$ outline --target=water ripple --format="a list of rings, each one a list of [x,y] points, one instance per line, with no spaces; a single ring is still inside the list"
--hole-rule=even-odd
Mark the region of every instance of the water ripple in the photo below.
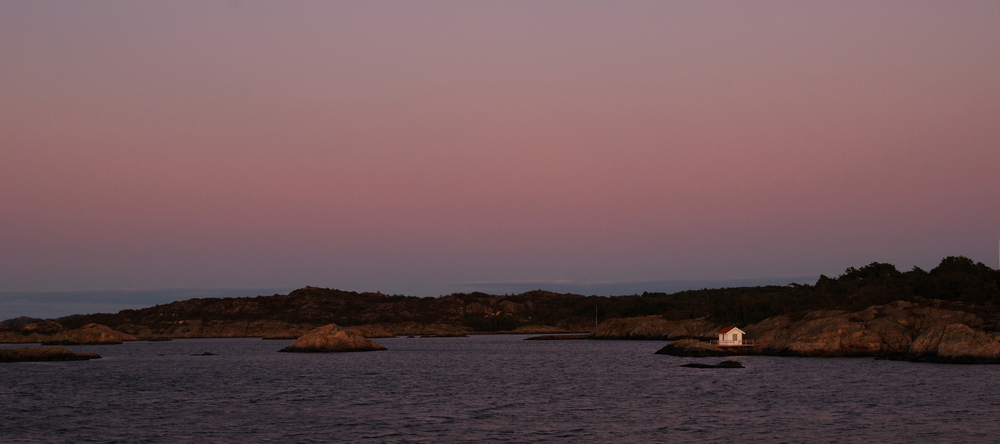
[[[745,369],[694,369],[678,367],[682,363],[719,361],[652,355],[663,343],[603,341],[522,341],[523,336],[478,336],[466,338],[379,339],[389,352],[342,354],[298,354],[276,353],[290,342],[252,339],[205,339],[69,348],[97,352],[106,358],[88,362],[0,364],[3,441],[17,443],[60,442],[221,442],[374,442],[405,443],[446,442],[712,442],[735,441],[795,442],[991,442],[999,430],[1000,401],[994,394],[1000,366],[959,366],[851,359],[742,357]],[[209,350],[218,356],[191,356]]]

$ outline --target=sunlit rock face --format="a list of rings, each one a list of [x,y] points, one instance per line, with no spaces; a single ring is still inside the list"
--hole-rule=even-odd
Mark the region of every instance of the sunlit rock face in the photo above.
[[[754,341],[754,345],[737,349],[718,347],[695,340],[678,340],[666,346],[656,353],[680,356],[724,356],[736,354],[755,354],[789,356],[868,356],[897,360],[949,363],[992,364],[1000,363],[1000,334],[984,330],[987,326],[982,318],[973,313],[939,307],[939,300],[920,306],[902,300],[856,312],[837,310],[815,310],[793,315],[775,316],[745,328],[748,337]],[[598,333],[622,335],[632,332],[647,334],[651,331],[664,331],[670,323],[651,317],[616,320],[602,323]]]
[[[967,325],[958,323],[944,326],[938,325],[929,329],[912,343],[905,359],[919,361],[954,363],[1000,363],[1000,338],[994,333],[974,330]]]
[[[859,312],[849,312],[834,310],[806,312],[799,320],[788,316],[776,316],[747,327],[746,331],[756,342],[755,353],[795,356],[880,356],[892,359],[931,360],[938,362],[985,362],[1000,356],[1000,345],[993,335],[973,328],[982,328],[985,321],[974,314],[961,311],[914,305],[901,300],[890,304],[870,307]]]
[[[374,351],[387,350],[382,346],[369,340],[358,330],[341,328],[333,324],[329,324],[318,328],[299,338],[291,345],[281,350],[281,352],[321,353],[342,352]]]

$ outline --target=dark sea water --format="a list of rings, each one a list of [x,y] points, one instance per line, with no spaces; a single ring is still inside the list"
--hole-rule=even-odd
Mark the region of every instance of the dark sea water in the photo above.
[[[389,352],[330,354],[276,353],[291,342],[254,339],[196,339],[66,348],[100,353],[105,359],[81,362],[0,364],[0,442],[158,442],[209,442],[232,443],[271,442],[981,442],[1000,442],[1000,366],[965,366],[850,359],[742,357],[746,369],[695,369],[678,367],[686,362],[719,362],[720,358],[683,358],[653,355],[663,341],[523,341],[524,336],[475,336],[466,338],[379,339]],[[218,356],[190,356],[208,351]]]

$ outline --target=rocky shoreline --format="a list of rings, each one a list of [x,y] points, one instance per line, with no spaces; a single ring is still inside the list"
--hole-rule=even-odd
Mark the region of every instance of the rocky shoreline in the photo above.
[[[608,319],[599,325],[594,334],[558,335],[569,331],[560,328],[543,326],[519,328],[505,333],[544,333],[548,335],[531,339],[648,339],[673,341],[656,353],[689,357],[755,355],[818,357],[864,357],[922,362],[984,364],[1000,364],[1000,339],[995,320],[988,321],[968,310],[973,307],[939,301],[916,303],[897,301],[888,304],[872,306],[860,311],[817,310],[791,315],[773,316],[744,328],[748,337],[755,340],[754,346],[734,348],[714,346],[702,341],[713,337],[721,326],[703,318],[680,321],[665,320],[658,316]],[[301,339],[322,326],[269,321],[234,322],[187,320],[165,324],[162,328],[126,324],[115,329],[92,323],[67,331],[59,323],[48,321],[19,324],[0,332],[0,343],[40,343],[48,345],[86,345],[119,344],[124,341],[219,337],[259,337],[267,339]],[[475,333],[457,325],[445,324],[396,323],[363,325],[341,328],[350,332],[350,340],[404,336],[441,337],[461,337]],[[363,343],[359,348],[372,347]]]
[[[161,340],[175,338],[235,338],[296,339],[323,325],[334,324],[355,329],[368,338],[400,336],[427,337],[459,337],[477,334],[589,334],[594,339],[628,339],[647,340],[714,339],[719,327],[740,326],[758,346],[740,352],[789,356],[871,356],[907,360],[993,362],[1000,322],[1000,272],[966,257],[950,256],[928,272],[917,267],[902,273],[894,265],[874,262],[861,268],[849,268],[839,277],[820,276],[814,285],[798,284],[692,290],[673,293],[648,292],[617,296],[589,296],[534,290],[519,294],[494,295],[478,292],[422,297],[308,287],[269,296],[230,298],[196,298],[138,309],[68,316],[54,321],[23,317],[0,321],[0,343],[109,344],[132,340]]]
[[[594,339],[613,339],[672,340],[694,338],[700,338],[707,339],[712,338],[720,326],[719,324],[710,322],[705,318],[678,321],[665,319],[661,316],[649,316],[626,318],[616,318],[607,320],[599,324],[594,334]]]
[[[815,285],[750,287],[611,297],[559,294],[538,290],[516,295],[454,294],[437,298],[353,292],[307,287],[282,295],[236,298],[193,299],[113,314],[74,315],[53,321],[21,317],[0,322],[0,343],[36,343],[56,345],[120,344],[126,341],[159,341],[180,338],[248,338],[299,340],[322,327],[336,325],[363,339],[398,337],[458,338],[483,334],[532,334],[534,340],[561,340],[572,339],[673,341],[657,353],[684,356],[770,355],[783,356],[866,357],[924,362],[1000,364],[1000,273],[964,257],[948,257],[929,273],[916,268],[903,274],[889,264],[874,263],[860,269],[849,268],[837,279],[821,276]],[[734,348],[708,345],[722,327],[740,326],[754,345]],[[598,313],[604,320],[595,326]],[[928,299],[926,294],[946,300]]]
[[[41,343],[47,345],[84,345],[119,344],[125,341],[161,341],[186,338],[234,338],[259,337],[265,339],[297,339],[321,326],[308,323],[290,323],[269,320],[247,321],[203,321],[195,319],[178,321],[153,326],[132,324],[119,325],[115,329],[99,324],[88,324],[76,329],[67,330],[59,323],[52,321],[43,321],[12,326],[0,332],[0,343]],[[370,324],[346,327],[357,331],[367,338],[390,338],[400,336],[446,337],[463,337],[481,334],[563,334],[580,333],[579,330],[569,330],[548,326],[524,326],[508,331],[486,332],[474,332],[463,326],[450,324],[427,324],[409,322],[386,324]]]
[[[36,362],[59,361],[75,361],[95,359],[101,359],[101,356],[95,353],[87,352],[73,352],[67,349],[60,347],[24,347],[13,349],[0,349],[0,362]]]
[[[976,364],[1000,364],[1000,333],[983,330],[985,323],[983,319],[972,313],[945,307],[941,301],[933,301],[925,305],[916,305],[902,300],[885,305],[873,306],[858,312],[831,310],[806,312],[797,318],[786,316],[776,316],[746,327],[747,336],[754,339],[755,345],[751,347],[720,347],[692,339],[678,340],[662,348],[655,353],[679,356],[720,356],[753,355],[816,357],[863,357],[920,362]]]

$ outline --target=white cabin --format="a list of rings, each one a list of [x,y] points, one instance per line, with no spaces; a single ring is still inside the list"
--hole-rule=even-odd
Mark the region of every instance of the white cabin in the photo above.
[[[744,345],[743,335],[746,333],[736,327],[725,327],[717,332],[719,338],[718,343],[719,346],[731,346]]]

